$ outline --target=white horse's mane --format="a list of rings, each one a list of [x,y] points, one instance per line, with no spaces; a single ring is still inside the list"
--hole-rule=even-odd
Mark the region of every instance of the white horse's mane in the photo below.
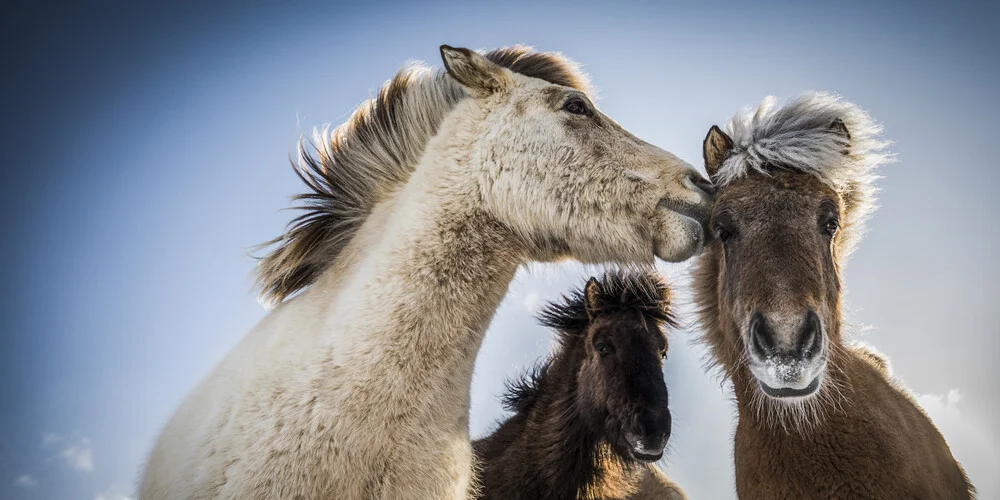
[[[893,155],[887,151],[889,143],[882,135],[882,127],[858,106],[835,95],[819,92],[811,92],[789,100],[780,106],[774,97],[766,97],[755,109],[745,109],[734,115],[726,125],[726,131],[734,142],[733,149],[713,178],[721,186],[746,175],[750,171],[766,172],[770,168],[796,170],[814,175],[844,197],[846,208],[842,223],[844,234],[844,254],[849,254],[864,232],[864,222],[876,207],[875,168],[893,160]],[[846,128],[849,138],[830,126],[839,120]]]
[[[259,247],[272,249],[258,262],[256,282],[262,301],[276,303],[313,283],[334,261],[359,228],[373,207],[398,185],[406,182],[443,119],[466,94],[459,84],[441,70],[435,70],[414,61],[403,68],[379,89],[377,95],[358,106],[346,122],[331,131],[328,126],[314,130],[313,139],[300,139],[296,172],[310,190],[295,197],[304,213],[290,223],[283,234]],[[483,53],[492,62],[521,74],[589,92],[591,83],[576,63],[555,52],[535,52],[531,47],[516,45]]]

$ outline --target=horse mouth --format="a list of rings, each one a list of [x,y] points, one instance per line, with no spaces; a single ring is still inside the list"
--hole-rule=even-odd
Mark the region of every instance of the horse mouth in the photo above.
[[[634,459],[645,462],[655,462],[662,458],[663,454],[662,450],[655,452],[649,452],[648,450],[642,451],[636,449],[632,449],[631,453]]]
[[[815,393],[818,389],[820,380],[820,376],[816,376],[806,387],[800,389],[788,387],[782,388],[774,388],[769,386],[763,382],[758,380],[760,386],[762,390],[767,396],[778,399],[795,398],[808,397]]]
[[[711,215],[712,200],[706,196],[697,203],[677,200],[667,197],[661,198],[657,204],[657,209],[664,209],[674,213],[684,218],[690,222],[692,226],[697,225],[700,229],[700,242],[703,244],[712,240],[712,234],[709,227],[709,223]]]
[[[660,199],[657,205],[657,209],[666,209],[679,215],[683,216],[696,222],[701,226],[707,237],[708,234],[708,224],[711,214],[711,199],[706,197],[696,204],[689,201],[676,200],[669,197],[665,197]]]
[[[666,444],[669,434],[659,437],[654,438],[646,437],[639,437],[627,432],[623,443],[632,459],[645,462],[654,462],[663,457],[663,450]]]

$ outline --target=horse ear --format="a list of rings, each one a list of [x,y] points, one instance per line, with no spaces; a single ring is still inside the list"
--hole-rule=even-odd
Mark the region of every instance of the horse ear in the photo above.
[[[440,50],[443,62],[448,74],[464,87],[471,94],[478,97],[484,97],[512,84],[512,79],[505,69],[493,63],[481,54],[466,48],[456,48],[446,45],[441,45]]]
[[[716,175],[718,170],[732,149],[734,144],[731,138],[717,126],[713,125],[710,129],[703,143],[703,155],[706,171],[713,182],[717,182]]]
[[[588,318],[592,319],[596,316],[600,309],[601,288],[599,283],[595,277],[591,277],[586,284],[584,290],[584,302]]]
[[[846,156],[850,151],[850,144],[851,136],[845,124],[842,119],[838,118],[831,123],[829,129],[844,139],[844,146],[843,151]]]

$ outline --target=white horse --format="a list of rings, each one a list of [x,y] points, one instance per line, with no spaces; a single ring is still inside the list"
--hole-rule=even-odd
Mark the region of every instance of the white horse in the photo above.
[[[468,428],[469,393],[474,362],[484,334],[519,265],[568,258],[594,263],[650,264],[655,256],[670,261],[682,261],[700,250],[710,198],[706,181],[682,160],[634,137],[596,109],[587,94],[588,82],[573,63],[559,55],[515,47],[484,54],[442,46],[446,73],[415,66],[401,71],[334,133],[318,137],[314,153],[302,152],[299,173],[313,191],[302,196],[310,212],[294,221],[259,265],[259,282],[266,298],[281,302],[183,402],[157,440],[141,480],[140,499],[408,498],[463,498],[475,483]]]

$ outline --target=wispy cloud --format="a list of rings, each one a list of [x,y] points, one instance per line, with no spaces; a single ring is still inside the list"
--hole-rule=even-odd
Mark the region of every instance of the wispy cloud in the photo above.
[[[94,497],[94,500],[133,500],[134,498],[133,494],[126,493],[115,485],[111,485],[105,490]]]
[[[521,302],[526,311],[532,314],[536,313],[538,308],[540,304],[540,296],[538,292],[533,290],[530,290],[525,293],[521,300]]]
[[[1000,465],[1000,457],[993,445],[995,441],[992,431],[982,423],[968,417],[962,410],[960,404],[965,398],[959,389],[952,389],[943,394],[915,394],[916,400],[929,416],[945,438],[955,458],[963,465],[971,480],[978,490],[980,498],[996,498],[1000,491],[1000,482],[995,475]]]
[[[15,479],[14,485],[22,488],[29,489],[35,488],[38,484],[35,478],[30,475],[26,474],[22,474]]]
[[[46,433],[43,437],[42,444],[43,448],[53,448],[57,450],[57,455],[67,466],[78,471],[85,472],[92,472],[94,468],[93,457],[93,450],[89,439],[81,436],[68,436],[64,437],[51,433]]]

